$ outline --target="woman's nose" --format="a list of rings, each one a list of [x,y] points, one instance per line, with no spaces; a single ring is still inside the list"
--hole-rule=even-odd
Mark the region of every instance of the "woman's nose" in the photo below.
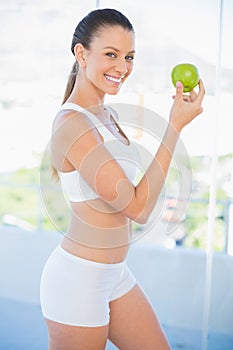
[[[115,70],[121,73],[122,77],[123,76],[127,73],[128,69],[127,66],[127,62],[126,62],[124,58],[124,60],[122,59],[123,60],[118,60],[117,64],[116,65]]]

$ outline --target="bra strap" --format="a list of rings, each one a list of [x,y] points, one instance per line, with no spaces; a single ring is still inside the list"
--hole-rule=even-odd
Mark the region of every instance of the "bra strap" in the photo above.
[[[71,102],[66,102],[60,107],[59,111],[66,110],[74,110],[78,112],[81,112],[87,115],[95,125],[101,125],[101,123],[95,116],[95,115],[88,111],[83,107],[81,107],[81,106]]]

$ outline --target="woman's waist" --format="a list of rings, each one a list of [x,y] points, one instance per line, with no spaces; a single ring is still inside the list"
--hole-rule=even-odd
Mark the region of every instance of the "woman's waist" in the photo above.
[[[119,211],[117,211],[106,204],[101,200],[98,204],[91,202],[79,204],[72,204],[71,209],[70,224],[70,228],[72,232],[76,232],[78,234],[82,234],[82,232],[85,236],[102,237],[111,237],[125,235],[129,235],[131,231],[131,220]]]
[[[87,222],[83,219],[72,218],[66,234],[73,242],[77,243],[82,246],[94,249],[113,249],[121,247],[126,246],[130,243],[132,238],[131,225],[129,221],[119,222],[115,223],[111,222],[111,220],[106,223],[101,221],[97,222],[91,219]]]
[[[60,243],[61,247],[69,253],[80,258],[96,262],[104,263],[109,264],[115,264],[123,262],[126,258],[129,248],[129,243],[121,246],[117,246],[110,248],[104,248],[99,247],[99,248],[82,244],[76,240],[69,231],[64,237]]]
[[[94,260],[106,260],[110,263],[112,261],[119,261],[124,260],[128,250],[128,246],[131,240],[131,221],[121,213],[116,211],[101,200],[97,200],[86,203],[78,204],[73,204],[71,207],[72,210],[70,224],[65,236],[69,239],[69,247],[76,255],[80,256],[84,254],[84,258],[91,259],[95,256]]]

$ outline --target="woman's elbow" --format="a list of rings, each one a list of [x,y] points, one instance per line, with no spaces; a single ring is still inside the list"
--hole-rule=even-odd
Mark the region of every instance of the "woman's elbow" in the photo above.
[[[143,215],[139,215],[137,216],[131,217],[131,219],[135,222],[139,224],[146,224],[149,218],[149,216]]]
[[[145,208],[142,209],[141,207],[139,210],[139,206],[131,207],[132,208],[126,208],[125,213],[128,218],[139,224],[146,224],[150,216],[150,212]]]

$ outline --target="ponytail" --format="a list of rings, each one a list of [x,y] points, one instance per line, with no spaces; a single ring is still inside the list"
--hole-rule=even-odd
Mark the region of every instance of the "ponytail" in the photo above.
[[[63,99],[62,104],[65,103],[68,98],[71,94],[75,84],[76,78],[78,71],[78,63],[76,60],[72,67],[72,69],[69,76],[65,91]]]
[[[67,98],[68,99],[72,92],[75,84],[76,78],[78,71],[78,63],[79,62],[75,61],[72,67],[72,69],[69,76],[65,91],[63,99],[62,104],[66,102]],[[59,179],[58,173],[55,167],[51,164],[51,177],[57,182]]]

